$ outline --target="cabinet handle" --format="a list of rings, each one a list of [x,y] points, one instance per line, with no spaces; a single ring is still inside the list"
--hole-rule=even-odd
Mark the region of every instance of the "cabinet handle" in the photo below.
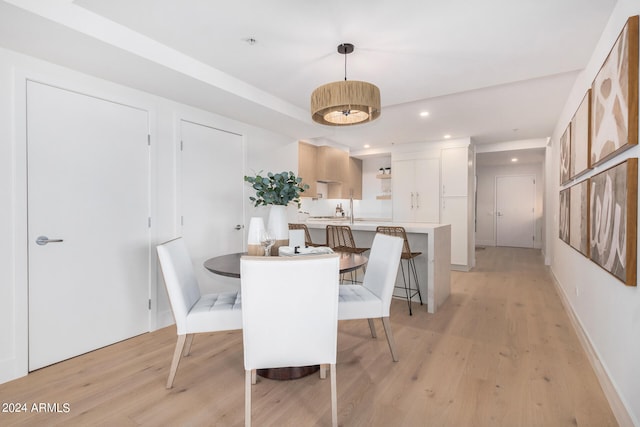
[[[418,208],[420,207],[419,200],[419,194],[420,193],[416,192],[416,208],[420,209]]]
[[[444,184],[443,183],[442,189],[443,195],[446,194],[446,188]]]
[[[414,193],[412,192],[410,193],[411,197],[411,209],[415,208],[414,207]]]

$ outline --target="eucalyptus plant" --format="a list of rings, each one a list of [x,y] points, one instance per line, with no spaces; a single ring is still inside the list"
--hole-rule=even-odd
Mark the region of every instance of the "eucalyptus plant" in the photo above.
[[[252,185],[252,188],[256,191],[255,196],[248,197],[256,207],[263,205],[287,205],[291,202],[295,202],[300,208],[300,194],[310,187],[306,184],[302,184],[302,178],[296,177],[294,173],[285,171],[277,173],[268,172],[265,176],[262,171],[253,176],[245,176],[244,180]]]

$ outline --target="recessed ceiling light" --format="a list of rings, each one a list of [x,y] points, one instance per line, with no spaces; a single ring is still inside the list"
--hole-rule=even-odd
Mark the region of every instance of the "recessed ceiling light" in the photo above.
[[[369,144],[365,144],[364,147],[365,148],[370,148],[370,145]]]
[[[427,111],[422,111],[420,114],[421,117],[425,117],[429,116],[429,112]]]
[[[245,42],[250,45],[254,45],[258,42],[257,41],[254,37],[249,37],[244,39]]]
[[[518,160],[518,158],[512,158],[511,161],[513,162],[517,162]]]
[[[445,137],[443,138],[447,139],[451,138],[451,135],[449,134],[447,134],[443,136]]]

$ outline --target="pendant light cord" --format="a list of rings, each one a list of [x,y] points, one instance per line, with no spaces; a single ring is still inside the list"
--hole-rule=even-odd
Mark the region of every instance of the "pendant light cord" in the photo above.
[[[344,61],[345,75],[344,80],[347,81],[347,55],[345,52],[344,57]]]

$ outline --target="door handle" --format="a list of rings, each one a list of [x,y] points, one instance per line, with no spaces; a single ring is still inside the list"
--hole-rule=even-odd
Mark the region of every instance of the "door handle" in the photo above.
[[[45,245],[49,243],[56,243],[63,242],[63,239],[49,239],[48,237],[44,236],[39,236],[36,240],[36,244],[41,245]]]
[[[416,192],[416,208],[420,209],[420,203],[419,194],[420,193]]]
[[[238,224],[233,228],[236,230],[240,230],[244,228],[244,226],[240,224]]]
[[[500,212],[497,212],[497,214],[495,214],[499,217],[504,215]]]
[[[411,201],[411,209],[415,208],[414,207],[414,193],[412,192],[410,193]]]

